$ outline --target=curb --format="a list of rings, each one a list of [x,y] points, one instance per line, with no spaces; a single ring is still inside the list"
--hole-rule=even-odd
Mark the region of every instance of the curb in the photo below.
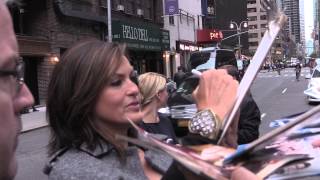
[[[45,125],[39,126],[32,128],[26,129],[21,131],[20,134],[28,133],[29,132],[43,128],[50,126],[47,124]]]

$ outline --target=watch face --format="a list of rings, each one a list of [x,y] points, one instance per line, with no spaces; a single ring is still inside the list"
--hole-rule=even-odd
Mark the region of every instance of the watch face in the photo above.
[[[210,110],[204,110],[199,112],[198,112],[192,119],[189,123],[189,128],[190,132],[195,133],[197,133],[203,136],[208,137],[212,135],[215,131],[217,124],[214,116]]]

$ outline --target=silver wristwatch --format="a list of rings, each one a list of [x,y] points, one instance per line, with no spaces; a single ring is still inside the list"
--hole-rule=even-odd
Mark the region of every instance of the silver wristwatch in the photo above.
[[[217,115],[209,109],[205,109],[196,113],[194,117],[189,121],[188,127],[190,132],[192,133],[199,134],[204,137],[211,139],[216,139],[219,134],[221,127],[221,122]]]

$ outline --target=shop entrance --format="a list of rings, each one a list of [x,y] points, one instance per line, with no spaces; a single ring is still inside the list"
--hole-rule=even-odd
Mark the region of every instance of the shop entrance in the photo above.
[[[131,63],[135,70],[137,70],[138,74],[142,74],[146,72],[156,72],[162,74],[164,73],[164,66],[161,52],[153,52],[135,51],[129,51],[129,56]]]
[[[38,61],[42,58],[36,57],[23,57],[23,60],[25,64],[25,70],[24,79],[25,83],[31,92],[33,96],[35,101],[35,105],[38,105],[39,103],[39,98],[38,79],[38,72],[37,74],[38,68]]]

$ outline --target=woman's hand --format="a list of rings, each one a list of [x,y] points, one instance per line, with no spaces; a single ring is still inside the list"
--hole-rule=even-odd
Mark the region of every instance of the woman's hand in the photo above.
[[[195,99],[197,106],[198,110],[201,110],[209,108],[215,113],[216,113],[221,120],[224,120],[226,115],[231,109],[234,104],[236,96],[238,86],[238,82],[232,78],[233,77],[227,74],[226,70],[221,69],[219,70],[208,70],[202,73],[199,83],[198,87],[194,90],[193,94],[193,98]]]

